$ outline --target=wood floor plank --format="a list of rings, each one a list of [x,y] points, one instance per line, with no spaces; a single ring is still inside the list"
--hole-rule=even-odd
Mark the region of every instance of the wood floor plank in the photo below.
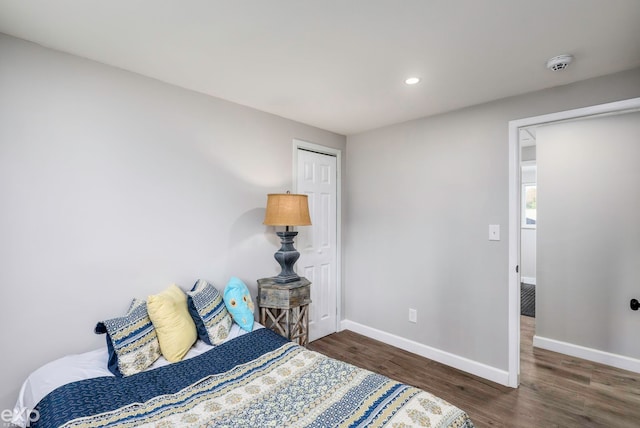
[[[343,331],[310,343],[309,348],[329,356],[387,376],[430,392],[466,411],[477,427],[516,427],[520,428],[561,427],[607,427],[640,428],[640,374],[626,371],[533,347],[532,342],[535,329],[535,318],[521,317],[521,386],[517,389],[509,388],[452,368],[350,331]]]

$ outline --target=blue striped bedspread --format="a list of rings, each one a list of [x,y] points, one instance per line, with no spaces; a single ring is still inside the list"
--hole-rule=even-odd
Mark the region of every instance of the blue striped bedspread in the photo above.
[[[322,355],[294,344],[267,329],[260,329],[219,346],[197,357],[125,378],[103,377],[72,383],[61,387],[49,394],[36,407],[40,417],[32,427],[141,427],[338,427],[360,426],[383,427],[442,427],[473,428],[472,423],[465,412],[425,391],[394,381],[386,377]]]

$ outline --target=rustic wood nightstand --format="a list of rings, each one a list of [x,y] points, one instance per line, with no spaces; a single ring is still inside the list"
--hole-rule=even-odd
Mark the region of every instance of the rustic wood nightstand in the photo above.
[[[266,278],[258,279],[258,305],[260,309],[260,323],[266,327],[287,338],[303,346],[308,346],[309,303],[311,303],[310,294],[310,281],[302,277],[298,281],[282,284],[276,283],[273,278]]]

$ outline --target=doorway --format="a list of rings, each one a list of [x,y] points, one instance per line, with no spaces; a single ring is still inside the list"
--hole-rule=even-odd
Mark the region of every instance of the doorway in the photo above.
[[[520,255],[520,264],[521,316],[535,318],[536,272],[537,203],[537,172],[536,149],[536,127],[520,128],[520,174],[521,194]]]
[[[519,384],[520,362],[520,306],[521,258],[521,237],[519,231],[521,224],[521,203],[520,148],[519,135],[521,130],[530,127],[546,125],[603,115],[608,115],[636,111],[640,109],[640,98],[605,104],[562,112],[522,119],[509,122],[509,263],[509,284],[508,293],[509,307],[508,332],[509,336],[508,385],[516,388]],[[542,285],[538,277],[537,284]]]
[[[311,281],[311,302],[309,310],[309,340],[312,341],[336,332],[339,318],[340,274],[340,182],[340,151],[294,139],[294,180],[296,192],[308,195],[312,226],[299,229],[298,242],[300,257],[297,263],[297,273]]]

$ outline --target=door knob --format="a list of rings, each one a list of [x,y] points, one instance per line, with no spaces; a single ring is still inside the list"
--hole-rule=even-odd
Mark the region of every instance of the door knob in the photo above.
[[[640,302],[636,299],[631,299],[630,304],[630,308],[635,311],[637,311],[639,308],[640,310]]]

